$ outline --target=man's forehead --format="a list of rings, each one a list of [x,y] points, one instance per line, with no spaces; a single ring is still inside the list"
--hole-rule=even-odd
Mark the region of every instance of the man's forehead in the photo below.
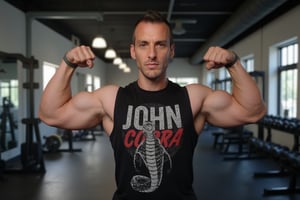
[[[135,33],[136,38],[140,40],[144,40],[150,38],[160,38],[157,40],[165,40],[169,39],[169,33],[168,29],[160,25],[153,27],[150,25],[141,25],[136,28]]]
[[[161,35],[165,33],[169,34],[169,30],[167,25],[163,23],[159,22],[142,22],[138,24],[135,29],[135,33],[137,33],[142,32],[140,33],[146,34],[159,33]]]

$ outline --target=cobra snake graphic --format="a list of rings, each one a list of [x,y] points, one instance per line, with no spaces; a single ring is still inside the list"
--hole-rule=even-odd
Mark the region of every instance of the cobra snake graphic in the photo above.
[[[138,172],[138,164],[140,168],[144,164],[148,171],[149,177],[144,175],[136,175],[132,177],[131,181],[131,185],[134,190],[141,192],[152,192],[158,188],[161,182],[162,178],[165,159],[169,162],[170,170],[172,167],[172,162],[170,156],[166,150],[160,143],[159,139],[154,136],[154,126],[152,122],[145,122],[143,126],[143,132],[145,139],[137,148],[134,155],[134,167]]]

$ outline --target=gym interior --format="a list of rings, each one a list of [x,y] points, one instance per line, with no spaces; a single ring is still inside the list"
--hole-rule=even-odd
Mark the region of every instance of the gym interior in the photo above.
[[[113,153],[109,138],[100,125],[90,130],[65,130],[48,126],[40,121],[37,114],[40,98],[44,88],[61,61],[63,55],[75,45],[76,41],[66,38],[38,20],[33,19],[29,22],[26,13],[5,1],[0,1],[0,120],[1,124],[0,137],[0,200],[19,200],[23,199],[38,200],[83,200],[110,200],[115,190],[114,165]],[[271,200],[293,200],[300,199],[300,146],[299,142],[300,130],[299,48],[300,26],[298,26],[300,18],[300,3],[292,0],[295,6],[259,27],[246,36],[227,44],[228,48],[238,53],[241,61],[259,87],[267,107],[267,114],[257,123],[226,129],[207,125],[199,137],[194,156],[194,189],[198,199],[211,200],[221,199],[242,200],[264,199]],[[130,69],[129,73],[120,70],[112,63],[96,57],[94,68],[90,70],[78,69],[72,81],[73,93],[85,90],[92,90],[108,84],[126,85],[137,78],[137,71],[134,61],[129,58],[125,60]],[[168,76],[173,80],[183,85],[187,83],[200,83],[215,89],[230,91],[231,80],[223,69],[207,71],[203,63],[191,64],[187,58],[180,57],[173,60],[169,65]]]

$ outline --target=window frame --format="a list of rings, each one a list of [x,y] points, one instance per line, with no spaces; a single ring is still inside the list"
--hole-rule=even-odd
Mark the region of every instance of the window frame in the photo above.
[[[286,72],[290,70],[297,70],[297,80],[299,79],[298,74],[298,70],[297,65],[299,61],[299,58],[297,57],[294,63],[283,65],[282,66],[283,60],[282,62],[283,55],[282,57],[282,52],[284,48],[289,48],[290,46],[297,45],[297,51],[299,51],[299,46],[297,42],[295,41],[291,41],[293,42],[285,43],[284,45],[278,46],[278,60],[277,75],[278,79],[277,96],[277,114],[278,116],[287,117],[297,117],[297,111],[298,107],[297,102],[297,98],[298,84],[295,85],[296,89],[295,88],[296,94],[292,96],[294,96],[296,97],[296,101],[295,116],[289,113],[290,114],[285,113],[284,110],[281,105],[282,101],[281,96],[282,98],[282,93],[283,91],[281,90],[282,86],[282,80],[281,76],[283,72]],[[296,55],[294,51],[292,53]]]

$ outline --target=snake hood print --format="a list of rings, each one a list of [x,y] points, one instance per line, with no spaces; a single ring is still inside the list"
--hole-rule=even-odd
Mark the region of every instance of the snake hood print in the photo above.
[[[197,140],[197,135],[194,129],[192,116],[186,89],[170,82],[164,90],[152,92],[145,91],[139,88],[136,82],[135,82],[124,88],[120,88],[116,99],[114,117],[114,128],[110,137],[114,153],[116,164],[116,174],[117,190],[113,199],[137,199],[141,198],[152,199],[168,199],[171,195],[181,200],[179,193],[194,197],[192,186],[193,175],[192,170],[192,161],[193,153]],[[185,96],[184,100],[179,100],[178,95]]]
[[[143,133],[144,139],[137,148],[134,154],[134,162],[136,171],[138,171],[138,167],[144,164],[148,171],[149,177],[142,175],[135,175],[131,180],[131,184],[133,189],[140,192],[151,192],[158,188],[161,182],[163,174],[163,169],[165,158],[170,164],[170,169],[172,162],[170,156],[164,147],[160,144],[159,139],[155,136],[154,131],[155,131],[153,122],[145,122],[143,126]]]

